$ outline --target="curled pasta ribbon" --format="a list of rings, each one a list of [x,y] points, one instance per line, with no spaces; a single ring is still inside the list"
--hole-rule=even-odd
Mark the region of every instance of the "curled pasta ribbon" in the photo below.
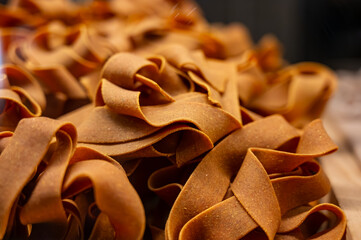
[[[89,89],[87,81],[80,79],[83,77],[88,78],[93,75],[97,76],[97,69],[110,54],[112,51],[108,45],[100,43],[97,33],[84,25],[79,25],[72,27],[67,27],[57,22],[52,22],[39,29],[28,37],[25,41],[12,43],[8,52],[8,58],[13,62],[23,67],[33,74],[41,85],[47,98],[48,105],[44,115],[48,116],[57,117],[69,108],[71,109],[71,105],[76,106],[87,101],[90,94],[85,89]],[[99,80],[95,78],[96,84]],[[84,81],[84,86],[80,83]]]
[[[237,91],[238,98],[242,106],[248,107],[249,102],[258,97],[263,91],[267,90],[267,77],[263,71],[261,67],[256,53],[252,50],[247,50],[238,58],[233,60],[236,66],[236,72],[234,75],[235,83],[235,87]]]
[[[8,3],[11,8],[20,9],[24,10],[24,11],[34,15],[40,15],[43,19],[48,21],[53,19],[62,20],[68,23],[73,23],[78,21],[77,14],[80,11],[76,4],[74,4],[70,1],[66,0],[56,0],[51,2],[38,0],[12,0]]]
[[[45,98],[40,87],[30,74],[20,68],[13,65],[5,65],[0,67],[0,71],[3,72],[1,80],[0,78],[0,83],[2,87],[0,90],[1,108],[1,113],[0,117],[1,125],[1,132],[6,130],[13,131],[21,119],[40,116],[42,112],[41,106],[45,107]]]
[[[11,48],[15,42],[20,42],[26,39],[30,35],[32,30],[44,24],[43,18],[29,14],[24,10],[16,8],[14,9],[2,6],[0,6],[0,38],[1,64],[7,63],[11,62],[10,57]]]
[[[282,48],[280,43],[277,39],[277,38],[272,35],[266,35],[261,38],[261,39],[256,49],[258,62],[262,69],[266,72],[270,73],[275,72],[281,69],[285,64],[283,59],[282,58]]]
[[[0,237],[13,237],[22,232],[23,236],[16,239],[26,239],[30,238],[39,239],[43,238],[58,239],[75,239],[84,237],[84,224],[89,215],[95,218],[93,229],[90,235],[92,240],[103,235],[106,228],[112,239],[141,239],[144,231],[145,221],[143,206],[139,197],[127,178],[124,170],[116,161],[92,149],[81,147],[76,148],[77,135],[75,127],[69,123],[39,117],[22,120],[18,125],[13,135],[7,132],[2,132],[0,143],[3,147],[0,157],[1,182],[0,187],[1,192],[6,193],[1,195],[0,212]],[[90,209],[99,209],[101,213],[89,214]],[[16,173],[17,175],[16,182],[11,177]],[[94,189],[94,197],[88,189]],[[31,228],[25,228],[31,224]]]
[[[54,161],[59,159],[58,154],[62,155],[62,150],[66,151],[63,156],[70,155],[75,147],[76,137],[76,130],[71,124],[60,124],[54,120],[38,117],[40,118],[31,118],[20,121],[12,137],[0,156],[1,172],[0,176],[1,180],[1,192],[6,193],[1,195],[0,211],[1,221],[0,237],[3,238],[5,233],[12,229],[6,229],[16,216],[16,207],[23,189],[32,179],[36,173],[37,169],[49,148],[52,140],[56,135],[60,145],[55,151],[53,157]],[[50,208],[52,213],[46,212],[39,212],[39,218],[45,215],[56,222],[61,222],[66,221],[65,213],[60,210]],[[49,192],[50,196],[58,195],[59,199],[51,204],[42,203],[45,211],[48,207],[52,207],[57,204],[61,205],[60,196],[60,185]],[[15,181],[12,177],[15,173],[17,177]],[[57,173],[62,175],[62,170]]]
[[[37,30],[26,42],[19,44],[14,43],[11,51],[9,54],[12,61],[24,67],[34,74],[43,87],[47,95],[53,95],[61,93],[68,99],[83,99],[87,98],[87,94],[80,82],[80,78],[94,72],[99,65],[110,55],[111,51],[106,45],[99,44],[100,39],[97,38],[97,34],[84,25],[72,27],[66,27],[60,23],[53,22]]]
[[[209,103],[205,94],[197,93],[189,93],[179,94],[187,89],[179,76],[168,66],[163,57],[152,57],[149,61],[131,54],[121,53],[112,57],[105,65],[102,71],[103,79],[98,89],[95,102],[97,106],[85,120],[79,127],[79,141],[103,152],[118,159],[129,159],[137,157],[174,156],[177,165],[181,165],[213,147],[213,144],[230,132],[240,127],[240,123],[233,117],[221,109],[213,106]],[[92,127],[97,123],[102,127],[96,128]],[[205,116],[212,116],[212,118],[205,118]]]
[[[336,77],[332,71],[323,65],[315,63],[309,63],[305,62],[292,65],[280,71],[278,75],[262,94],[254,98],[246,107],[265,115],[276,113],[282,114],[287,120],[295,126],[300,127],[321,115],[328,100],[335,90],[336,84]]]
[[[345,216],[343,212],[340,208],[336,206],[331,204],[323,203],[313,207],[309,206],[303,206],[293,209],[283,216],[279,230],[279,238],[282,239],[282,235],[286,233],[290,234],[297,231],[297,227],[301,227],[303,223],[307,220],[307,218],[321,211],[327,211],[332,213],[336,218],[336,222],[331,229],[327,229],[321,232],[315,234],[314,238],[325,239],[342,239],[345,231],[346,225],[346,220]],[[308,227],[311,228],[320,223],[314,220],[310,222]],[[321,223],[323,222],[322,219],[326,217],[320,214]],[[306,236],[302,236],[301,239],[308,237]]]
[[[192,173],[183,187],[173,205],[166,224],[165,233],[166,239],[194,239],[195,237],[203,239],[240,239],[255,234],[254,230],[259,227],[262,231],[260,239],[274,239],[279,231],[283,233],[295,230],[304,221],[305,217],[287,230],[280,227],[290,210],[302,206],[318,199],[325,195],[330,189],[329,181],[318,164],[313,158],[327,154],[337,149],[325,132],[320,121],[315,121],[306,126],[304,130],[300,133],[279,116],[271,116],[248,124],[228,136],[206,155]],[[345,218],[343,212],[332,205],[325,205],[325,207],[337,215],[339,222],[331,231],[332,239],[341,239],[345,230]],[[263,132],[263,137],[259,138],[260,132]],[[265,135],[264,127],[268,129]]]
[[[23,89],[23,91],[27,92],[37,103],[41,108],[41,109],[45,109],[46,104],[46,100],[44,94],[40,85],[34,77],[28,72],[22,68],[18,66],[11,64],[6,64],[0,67],[0,72],[1,72],[6,75],[7,80],[10,86],[14,88],[14,87]],[[7,83],[3,82],[5,83],[1,87],[6,88]]]
[[[215,25],[211,26],[210,30],[205,32],[201,33],[200,38],[202,46],[202,49],[207,57],[211,57],[215,58],[224,59],[235,57],[240,55],[246,51],[253,48],[252,43],[249,32],[246,27],[240,24],[233,23],[233,24],[226,26],[219,25]]]
[[[95,224],[92,234],[93,239],[98,239],[93,235],[98,235],[108,228],[114,233],[111,239],[141,239],[145,228],[145,218],[142,203],[139,197],[129,181],[122,167],[117,163],[113,161],[107,161],[94,159],[87,157],[86,160],[78,161],[70,166],[65,177],[63,186],[64,196],[69,197],[76,194],[90,187],[94,188],[94,195],[95,201],[101,213],[97,218],[97,222],[104,218],[108,218],[107,226],[99,227]],[[84,178],[87,179],[84,183]]]
[[[174,44],[165,47],[159,50],[159,54],[164,56],[168,62],[183,72],[189,75],[192,80],[208,91],[210,95],[216,91],[220,92],[224,92],[225,84],[227,76],[227,67],[223,65],[220,61],[211,61],[204,56],[201,52],[196,52],[194,53],[180,45]]]
[[[44,23],[44,21],[41,17],[32,15],[30,14],[25,10],[17,8],[9,8],[4,6],[0,6],[0,15],[1,19],[0,26],[2,28],[25,27],[32,28],[38,27]]]
[[[241,60],[225,61],[207,58],[201,51],[191,51],[180,45],[173,44],[159,49],[159,54],[163,55],[167,61],[185,76],[193,84],[196,91],[206,92],[208,96],[208,100],[214,105],[218,106],[234,116],[236,119],[241,120],[241,113],[244,109],[242,105],[266,89],[266,78],[258,64],[254,53],[247,51],[242,54]]]
[[[46,92],[54,93],[55,92],[61,92],[70,98],[86,98],[86,93],[78,81],[77,78],[95,69],[99,60],[89,47],[91,44],[87,38],[87,34],[85,28],[81,28],[73,30],[69,30],[61,25],[53,24],[38,30],[36,34],[28,41],[14,48],[13,61],[22,65],[29,70],[35,75],[45,88]],[[17,61],[19,52],[21,53],[22,59]]]
[[[2,64],[10,62],[9,57],[9,52],[11,52],[10,48],[14,42],[17,42],[25,40],[28,36],[29,34],[29,30],[16,28],[17,27],[9,27],[7,28],[1,28],[0,31],[0,40],[1,44],[0,49],[2,53]]]
[[[190,82],[194,87],[195,91],[206,92],[208,96],[208,100],[214,105],[220,107],[224,110],[233,115],[236,119],[241,120],[240,113],[241,115],[239,96],[240,94],[238,88],[239,83],[236,64],[232,62],[227,62],[214,59],[206,58],[202,52],[198,51],[191,51],[180,45],[174,44],[159,49],[159,54],[163,55],[170,64],[178,69]]]
[[[148,17],[159,16],[165,19],[169,22],[170,27],[178,29],[187,29],[191,28],[193,29],[197,28],[199,24],[205,22],[199,10],[197,5],[192,1],[174,1],[156,0],[151,3],[145,0],[138,0],[134,1],[126,0],[122,1],[112,0],[107,3],[108,11],[122,19],[127,19],[131,21],[136,21]]]
[[[111,18],[109,19],[105,19],[101,21],[96,21],[85,24],[93,31],[95,31],[100,39],[99,44],[104,44],[106,48],[110,49],[114,53],[126,51],[131,51],[133,47],[129,34],[127,27],[128,25],[124,22],[119,19],[115,18]],[[140,27],[137,29],[137,33],[133,33],[133,37],[138,38],[137,34],[143,35],[142,30],[148,31]]]
[[[102,70],[102,78],[103,78],[120,87],[125,90],[130,90],[135,94],[140,94],[140,91],[134,92],[138,89],[145,88],[144,92],[151,98],[149,104],[144,103],[148,105],[157,103],[157,98],[163,103],[174,101],[174,100],[167,91],[163,89],[160,85],[163,81],[163,85],[173,87],[169,84],[175,84],[172,89],[179,89],[176,91],[181,91],[182,88],[185,89],[183,82],[177,74],[173,73],[173,76],[167,81],[164,76],[169,70],[164,59],[158,58],[160,66],[153,62],[129,53],[121,53],[111,57],[104,66]],[[96,105],[101,105],[105,101],[108,94],[112,94],[112,92],[108,90],[106,83],[103,83],[97,92]],[[146,102],[146,98],[139,96],[139,101]],[[107,94],[102,98],[103,91],[107,91]],[[109,97],[113,98],[117,95],[115,93]],[[158,69],[161,68],[162,72]]]

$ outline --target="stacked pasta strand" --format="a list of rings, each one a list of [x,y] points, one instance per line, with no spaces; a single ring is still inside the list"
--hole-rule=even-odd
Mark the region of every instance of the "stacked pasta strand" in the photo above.
[[[0,9],[1,38],[3,53],[0,136],[0,239],[139,239],[144,238],[165,239],[339,239],[344,236],[346,225],[345,215],[339,207],[328,203],[318,204],[318,200],[330,191],[331,186],[316,158],[334,152],[337,148],[326,133],[319,118],[336,85],[335,73],[323,65],[314,63],[301,63],[287,66],[282,59],[280,46],[276,39],[270,36],[264,37],[257,46],[253,44],[245,27],[239,24],[224,26],[208,24],[193,2],[159,0],[151,3],[143,0],[95,1],[80,6],[68,1],[17,0]]]

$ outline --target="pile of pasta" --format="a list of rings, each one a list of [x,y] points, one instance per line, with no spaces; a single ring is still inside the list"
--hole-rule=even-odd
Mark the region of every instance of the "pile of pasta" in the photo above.
[[[257,43],[253,43],[246,28],[240,24],[221,25],[207,23],[196,3],[186,0],[98,0],[77,4],[67,0],[13,0],[0,8],[0,49],[2,54],[0,104],[0,239],[237,239],[341,239],[345,236],[346,218],[340,207],[319,201],[331,190],[330,182],[316,158],[335,152],[337,147],[327,134],[319,118],[328,100],[335,90],[337,80],[332,70],[320,64],[308,62],[289,65],[282,58],[282,49],[276,38],[268,34]]]

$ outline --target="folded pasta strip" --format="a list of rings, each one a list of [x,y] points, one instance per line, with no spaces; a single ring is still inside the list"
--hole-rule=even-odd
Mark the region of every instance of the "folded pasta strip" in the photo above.
[[[185,239],[274,239],[278,240],[301,239],[343,239],[346,227],[346,216],[340,208],[331,204],[317,202],[332,188],[316,158],[335,152],[337,147],[328,136],[319,119],[337,84],[335,74],[324,65],[307,62],[289,65],[283,60],[281,45],[275,37],[267,35],[254,45],[246,27],[238,23],[227,25],[207,23],[198,6],[192,0],[95,0],[80,4],[67,0],[11,0],[7,6],[0,7],[0,239],[165,239],[170,240]]]
[[[4,138],[10,138],[2,151],[0,156],[1,182],[0,186],[1,192],[0,214],[1,238],[6,234],[10,238],[15,236],[17,232],[31,225],[30,230],[22,230],[28,233],[23,238],[47,238],[61,239],[66,236],[73,239],[84,235],[84,226],[87,213],[81,212],[81,208],[93,206],[88,201],[77,203],[77,197],[85,193],[90,194],[89,189],[93,189],[95,203],[101,214],[93,217],[97,218],[92,234],[94,236],[101,233],[104,229],[99,229],[98,222],[105,218],[108,223],[108,228],[113,229],[113,237],[120,239],[141,239],[144,231],[145,221],[143,206],[139,197],[129,181],[122,167],[114,160],[94,150],[82,147],[76,148],[77,135],[75,127],[69,123],[41,117],[25,119],[20,122],[13,135],[3,135]],[[17,219],[21,220],[21,224],[15,226],[11,223]],[[77,223],[76,231],[71,227]],[[12,178],[16,175],[16,181]]]
[[[205,239],[240,239],[260,227],[268,239],[274,239],[282,223],[290,210],[303,206],[324,196],[330,189],[329,181],[314,158],[335,151],[336,147],[328,137],[324,130],[320,121],[311,122],[301,134],[279,116],[272,116],[246,125],[241,129],[231,134],[207,154],[195,169],[180,192],[170,212],[165,231],[167,239],[192,239],[196,236]],[[335,213],[339,220],[339,224],[326,233],[333,239],[341,239],[345,230],[346,223],[344,214],[334,205],[326,204],[320,205],[319,209],[326,209]],[[296,148],[283,149],[287,142],[297,140]],[[305,219],[300,217],[300,222],[294,222],[293,228],[283,232],[290,232],[296,229]],[[263,131],[263,127],[269,129],[260,138],[258,133]],[[226,192],[231,188],[231,194]],[[299,169],[297,173],[293,171]]]

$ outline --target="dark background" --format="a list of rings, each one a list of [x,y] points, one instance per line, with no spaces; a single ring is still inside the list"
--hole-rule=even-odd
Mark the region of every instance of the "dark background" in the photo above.
[[[196,0],[202,9],[207,19],[211,22],[222,22],[227,23],[236,21],[244,23],[249,29],[254,41],[258,41],[263,34],[272,33],[277,36],[284,46],[285,59],[291,63],[302,61],[316,61],[324,63],[336,69],[346,69],[355,70],[361,68],[361,0]],[[1,4],[7,0],[0,0]]]
[[[316,61],[324,63],[336,69],[346,69],[355,70],[361,68],[361,0],[222,0],[197,0],[208,20],[212,22],[223,22],[227,23],[237,21],[244,23],[249,29],[254,41],[258,41],[263,34],[272,33],[277,36],[282,43],[284,47],[285,58],[290,62],[309,61]]]

